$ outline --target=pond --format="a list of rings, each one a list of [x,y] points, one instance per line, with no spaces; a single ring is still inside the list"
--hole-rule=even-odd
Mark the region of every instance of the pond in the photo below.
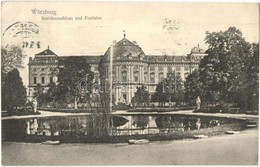
[[[67,142],[124,142],[132,138],[148,138],[152,140],[158,140],[177,139],[190,138],[195,134],[201,134],[203,133],[209,135],[223,134],[225,130],[243,130],[244,128],[245,122],[240,120],[221,118],[189,116],[185,115],[130,115],[126,116],[106,115],[100,115],[95,114],[87,116],[51,117],[30,119],[2,120],[2,141],[15,141],[36,142],[40,142],[48,140],[59,140],[66,143]]]

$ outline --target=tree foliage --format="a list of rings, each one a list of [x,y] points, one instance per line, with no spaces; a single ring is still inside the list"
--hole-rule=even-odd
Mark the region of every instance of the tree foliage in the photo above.
[[[155,94],[152,97],[152,101],[161,103],[159,104],[164,106],[165,102],[174,102],[178,103],[183,102],[184,98],[184,84],[182,79],[179,73],[171,72],[170,74],[169,72],[167,78],[162,81],[157,85]]]
[[[34,89],[35,90],[33,95],[36,99],[37,101],[39,106],[43,106],[45,103],[45,97],[46,99],[44,92],[44,87],[40,86],[42,85],[38,83]]]
[[[213,33],[206,32],[205,42],[208,44],[208,48],[206,52],[208,55],[203,58],[200,63],[198,73],[190,75],[187,80],[186,89],[187,93],[185,97],[194,95],[195,90],[201,90],[196,92],[202,96],[202,101],[213,104],[217,104],[225,102],[228,103],[236,103],[240,107],[245,109],[248,108],[253,99],[258,99],[258,68],[259,44],[249,44],[243,37],[241,31],[234,27],[230,27],[229,29],[223,32],[211,32]],[[199,85],[195,84],[192,89],[191,83],[198,83]]]
[[[142,86],[137,88],[137,91],[136,91],[134,96],[132,100],[132,102],[139,104],[147,104],[148,107],[150,100],[150,96],[149,92],[146,87],[147,86],[142,85]]]
[[[77,103],[79,99],[81,96],[81,94],[78,89],[78,84],[81,79],[86,79],[87,74],[88,76],[88,86],[87,88],[89,93],[85,95],[88,96],[92,93],[91,86],[93,83],[93,79],[94,75],[89,64],[87,63],[85,58],[81,57],[68,57],[68,58],[61,60],[59,63],[58,76],[57,74],[58,79],[57,86],[57,100],[62,100],[68,103],[70,103],[74,102],[75,108],[77,108]]]
[[[23,68],[22,63],[22,61],[25,56],[24,54],[23,56],[22,49],[20,47],[12,45],[8,49],[1,46],[1,69],[2,73],[6,73],[5,74],[16,68]]]
[[[194,70],[186,79],[184,86],[185,86],[185,101],[189,102],[191,105],[195,105],[195,101],[197,97],[197,96],[201,96],[203,90],[202,89],[202,84],[199,79],[199,74],[198,70]]]
[[[26,104],[26,89],[24,85],[23,84],[22,79],[20,76],[19,72],[16,68],[11,71],[7,73],[4,84],[2,86],[2,109],[6,109],[8,112],[12,112],[13,108],[16,107],[20,107]]]

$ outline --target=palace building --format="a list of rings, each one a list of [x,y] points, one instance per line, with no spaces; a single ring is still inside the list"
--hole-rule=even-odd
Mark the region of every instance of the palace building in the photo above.
[[[177,75],[180,75],[184,81],[186,76],[196,69],[197,69],[201,58],[207,54],[198,46],[193,48],[189,54],[185,55],[151,55],[145,54],[140,46],[134,41],[132,42],[126,39],[124,34],[124,38],[118,42],[114,42],[102,56],[94,55],[84,55],[86,62],[91,65],[91,69],[94,73],[94,81],[100,84],[98,66],[102,57],[107,61],[107,71],[109,71],[110,63],[110,59],[112,56],[112,63],[113,69],[112,73],[113,79],[113,94],[115,98],[115,103],[122,102],[129,104],[131,103],[131,99],[136,91],[138,86],[146,85],[151,95],[155,92],[157,84],[165,78],[166,78],[168,73],[173,72]],[[48,89],[48,83],[57,82],[57,77],[52,72],[58,65],[59,59],[64,59],[69,56],[61,56],[57,55],[48,47],[47,49],[35,55],[35,58],[29,57],[29,90],[28,92],[29,98],[32,98],[37,84],[39,84],[46,89]],[[109,78],[108,74],[106,78]]]

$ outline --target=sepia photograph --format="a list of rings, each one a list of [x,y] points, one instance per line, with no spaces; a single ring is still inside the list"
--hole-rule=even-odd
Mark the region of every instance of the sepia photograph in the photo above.
[[[258,2],[186,2],[156,1],[136,2],[71,1],[1,1],[1,154],[1,165],[6,166],[35,166],[148,165],[258,165],[259,119],[259,21],[260,6]]]

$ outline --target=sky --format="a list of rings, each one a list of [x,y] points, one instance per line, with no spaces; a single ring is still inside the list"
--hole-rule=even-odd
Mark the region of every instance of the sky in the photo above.
[[[2,46],[6,46],[14,44],[22,46],[23,42],[28,41],[29,45],[31,41],[40,42],[40,48],[37,48],[35,44],[33,48],[28,47],[23,49],[26,56],[24,63],[25,68],[20,70],[24,84],[28,85],[28,62],[29,58],[44,50],[49,46],[51,50],[59,56],[82,55],[100,55],[104,54],[113,41],[118,41],[122,39],[125,29],[126,38],[131,41],[136,41],[138,45],[142,48],[145,54],[150,55],[160,55],[164,54],[171,55],[187,55],[193,47],[199,44],[202,49],[208,49],[204,41],[206,31],[213,32],[227,30],[230,26],[234,26],[242,31],[244,38],[249,42],[259,42],[259,4],[255,3],[199,3],[153,2],[2,2]],[[21,34],[13,35],[22,29],[16,26],[16,22],[24,23],[32,26],[30,30],[31,34],[27,35]],[[72,17],[74,20],[43,20],[42,17],[64,17]],[[49,14],[33,14],[33,10],[47,11]],[[75,17],[82,17],[82,20],[76,20]],[[39,34],[35,34],[35,29],[39,30]],[[31,24],[34,22],[37,26]]]

